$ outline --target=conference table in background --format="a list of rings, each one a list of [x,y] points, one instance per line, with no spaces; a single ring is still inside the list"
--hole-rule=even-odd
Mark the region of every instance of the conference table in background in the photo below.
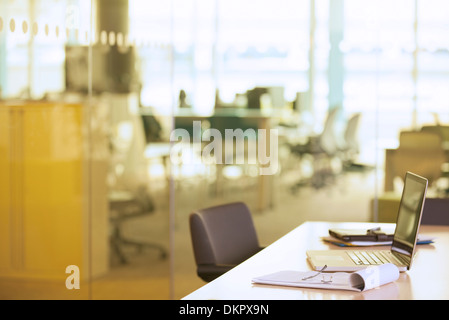
[[[206,115],[197,114],[190,109],[181,109],[174,115],[175,125],[176,129],[184,129],[193,137],[193,121],[200,121],[202,124],[219,131],[224,139],[226,130],[231,129],[231,130],[240,129],[245,132],[247,129],[263,130],[267,133],[267,137],[270,137],[270,131],[277,123],[282,113],[278,110],[270,109],[266,110],[243,108],[216,108],[212,114]],[[256,208],[258,212],[262,212],[274,206],[273,191],[272,187],[274,174],[260,174],[258,179],[257,188],[258,199]],[[222,170],[225,165],[223,163],[216,172],[217,176],[217,189],[220,189],[223,183]],[[270,153],[270,139],[266,139],[266,150]],[[259,167],[265,167],[272,164],[263,165],[259,163]],[[258,139],[262,139],[260,136]]]
[[[321,237],[328,236],[328,228],[346,228],[367,229],[379,226],[385,229],[394,229],[394,224],[376,223],[346,223],[306,222],[233,269],[183,298],[183,300],[265,300],[340,299],[344,300],[353,299],[359,299],[442,300],[449,299],[449,275],[448,271],[449,257],[449,226],[441,226],[421,225],[420,234],[436,238],[434,244],[419,245],[411,270],[401,273],[398,280],[375,289],[359,293],[350,291],[284,287],[254,284],[250,282],[252,278],[284,270],[308,271],[312,270],[306,259],[306,250],[313,250],[341,249],[360,250],[360,248],[343,248],[322,241]],[[389,249],[389,247],[374,247],[378,249]]]

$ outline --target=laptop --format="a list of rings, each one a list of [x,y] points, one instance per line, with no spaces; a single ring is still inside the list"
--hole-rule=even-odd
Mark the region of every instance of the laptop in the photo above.
[[[411,172],[407,172],[405,176],[405,181],[397,218],[396,226],[390,250],[311,250],[307,251],[307,258],[314,270],[352,272],[374,265],[378,265],[386,263],[392,263],[396,265],[401,273],[410,270],[416,247],[417,238],[423,210],[428,184],[428,180]]]

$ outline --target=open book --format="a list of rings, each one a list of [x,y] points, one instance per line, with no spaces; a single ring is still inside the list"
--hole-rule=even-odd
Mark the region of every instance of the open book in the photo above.
[[[399,277],[399,269],[393,264],[384,264],[379,266],[374,266],[352,273],[339,272],[337,273],[323,273],[316,271],[303,272],[295,271],[283,271],[259,277],[253,278],[251,282],[258,284],[311,288],[344,290],[357,291],[359,292],[369,290],[397,280]]]

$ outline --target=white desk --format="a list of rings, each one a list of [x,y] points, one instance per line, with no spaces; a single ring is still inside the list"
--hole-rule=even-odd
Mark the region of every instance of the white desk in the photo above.
[[[310,249],[318,250],[332,249],[341,250],[341,248],[320,241],[320,236],[328,236],[328,228],[370,228],[374,226],[392,227],[391,224],[335,223],[315,222],[307,222],[292,231],[254,256],[220,277],[183,298],[185,300],[207,300],[211,299],[226,300],[266,300],[339,299],[449,299],[449,275],[448,271],[449,257],[449,226],[421,226],[420,233],[436,237],[435,243],[431,245],[419,245],[416,257],[411,270],[401,274],[397,281],[372,290],[361,293],[356,293],[348,291],[310,289],[257,285],[250,283],[253,277],[267,274],[283,270],[296,270],[301,271],[312,270],[306,260],[306,251]]]

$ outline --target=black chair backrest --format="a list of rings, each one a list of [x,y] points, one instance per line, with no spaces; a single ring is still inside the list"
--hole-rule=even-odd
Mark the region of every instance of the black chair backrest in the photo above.
[[[259,243],[250,212],[247,206],[243,203],[232,203],[228,204],[204,209],[193,212],[190,216],[190,225],[192,241],[195,258],[197,265],[212,264],[210,265],[219,264],[235,265],[242,262],[256,253],[260,250]]]

